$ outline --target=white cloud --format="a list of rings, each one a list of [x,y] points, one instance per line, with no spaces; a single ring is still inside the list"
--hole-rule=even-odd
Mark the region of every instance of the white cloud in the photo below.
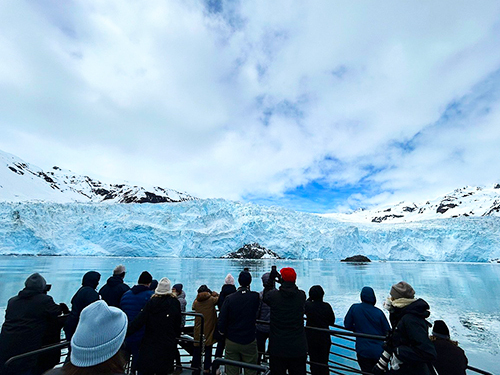
[[[497,90],[500,80],[494,73],[500,69],[500,3],[493,1],[480,3],[445,1],[439,3],[260,1],[223,3],[221,13],[210,13],[201,1],[83,1],[5,2],[0,6],[0,124],[2,132],[0,147],[42,167],[60,166],[113,181],[125,179],[176,188],[200,196],[219,196],[235,199],[247,195],[277,195],[318,178],[338,188],[370,180],[375,188],[349,200],[361,204],[422,197],[464,184],[490,183],[500,171],[493,161],[498,159],[499,95],[479,97],[472,95],[490,79],[485,93]],[[476,102],[464,108],[471,113],[484,102],[490,106],[489,113],[473,113],[443,121],[442,116],[450,104],[474,97]],[[416,149],[409,153],[394,145],[412,140]]]

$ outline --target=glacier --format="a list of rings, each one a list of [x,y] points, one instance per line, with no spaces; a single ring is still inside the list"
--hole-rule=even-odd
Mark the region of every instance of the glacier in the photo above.
[[[287,259],[325,259],[338,260],[357,254],[363,254],[374,260],[391,260],[485,262],[500,258],[500,217],[465,217],[392,224],[342,222],[333,218],[287,210],[279,207],[268,207],[219,199],[206,199],[175,203],[153,204],[59,203],[39,202],[0,202],[0,254],[7,255],[113,256],[146,257],[218,258],[249,243],[258,243]]]

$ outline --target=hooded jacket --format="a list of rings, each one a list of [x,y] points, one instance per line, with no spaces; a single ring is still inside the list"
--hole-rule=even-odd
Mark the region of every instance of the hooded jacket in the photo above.
[[[151,298],[154,292],[144,285],[134,285],[131,289],[124,293],[121,299],[120,306],[127,316],[129,323],[133,321]],[[144,329],[141,329],[126,339],[126,346],[130,351],[135,352],[138,348],[144,334]]]
[[[131,288],[126,284],[125,284],[122,275],[114,275],[108,279],[105,285],[100,289],[99,293],[104,301],[110,306],[120,307],[121,296]]]
[[[422,299],[418,299],[403,308],[393,307],[390,315],[391,322],[396,325],[390,342],[393,348],[393,353],[399,360],[403,362],[398,370],[391,369],[391,374],[412,375],[426,375],[430,373],[428,365],[432,362],[436,360],[437,356],[435,348],[428,336],[428,330],[431,326],[426,320],[430,315],[428,303]]]
[[[218,308],[220,312],[221,310],[226,297],[233,293],[235,293],[237,290],[234,284],[224,284],[221,289],[221,291],[219,295],[219,299],[217,303]]]
[[[203,314],[204,320],[204,324],[203,333],[205,337],[205,345],[213,345],[216,341],[214,337],[214,332],[216,328],[217,322],[217,317],[215,307],[218,301],[218,297],[212,296],[210,292],[205,291],[198,293],[196,298],[192,305],[192,308],[195,312]],[[195,317],[194,339],[199,341],[200,337],[201,323],[201,319]],[[193,345],[198,346],[198,344],[196,343]]]
[[[361,333],[384,336],[390,331],[390,325],[384,313],[375,306],[376,300],[375,293],[371,287],[364,287],[361,292],[361,303],[353,304],[348,311],[344,319],[344,327],[347,329],[357,333]],[[383,351],[383,346],[384,342],[380,340],[373,340],[357,337],[355,349],[358,355],[365,358],[378,359],[381,355]]]
[[[305,332],[303,317],[306,298],[304,291],[298,289],[294,282],[283,282],[278,290],[270,290],[271,286],[266,286],[263,297],[263,302],[267,304],[270,308],[270,328],[269,351],[270,355],[289,358],[302,357],[307,355],[307,342]]]
[[[67,340],[71,340],[77,326],[81,312],[85,307],[99,299],[99,295],[96,290],[101,276],[97,271],[89,271],[82,277],[82,285],[72,298],[71,303],[72,305],[70,313],[64,325],[64,330]]]
[[[48,320],[55,318],[61,313],[61,307],[53,301],[52,297],[46,294],[46,280],[36,272],[28,278],[25,283],[25,288],[19,292],[17,296],[11,298],[8,303],[5,315],[5,320],[2,327],[0,335],[0,374],[17,374],[28,371],[36,366],[37,360],[37,356],[32,356],[21,361],[15,362],[8,368],[9,372],[5,371],[4,364],[8,359],[16,355],[35,350],[40,348],[42,344],[42,338],[46,330]]]

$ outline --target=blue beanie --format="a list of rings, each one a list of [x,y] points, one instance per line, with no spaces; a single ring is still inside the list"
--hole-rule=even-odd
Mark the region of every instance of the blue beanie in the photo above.
[[[71,340],[71,362],[74,366],[81,367],[90,367],[104,362],[114,356],[120,349],[124,341],[127,330],[128,320],[126,314],[121,310],[115,307],[109,307],[104,300],[99,300],[84,308],[81,313],[76,330]]]

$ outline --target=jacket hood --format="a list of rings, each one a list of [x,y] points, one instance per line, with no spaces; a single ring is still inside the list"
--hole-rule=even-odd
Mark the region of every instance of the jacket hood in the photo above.
[[[281,292],[284,297],[291,297],[295,295],[300,291],[295,283],[296,282],[282,282],[281,286],[279,287],[279,291]]]
[[[207,292],[200,292],[199,294],[198,292],[196,299],[198,302],[202,302],[207,300],[211,297],[211,293]]]
[[[124,282],[123,278],[119,275],[115,275],[108,278],[107,283],[110,287],[113,287],[120,284],[124,283]]]
[[[376,297],[374,291],[371,287],[363,287],[360,295],[361,301],[372,305],[375,305],[376,301]]]
[[[41,293],[46,291],[46,285],[47,287],[46,280],[38,273],[34,273],[26,279],[25,284],[25,289],[30,290],[36,291]]]
[[[424,319],[428,318],[430,315],[430,308],[428,304],[425,300],[421,299],[417,299],[405,307],[401,308],[394,308],[392,313],[399,321],[403,315],[410,314],[420,317]]]
[[[183,289],[180,294],[177,295],[177,298],[180,299],[185,299],[186,297],[186,295]]]
[[[149,287],[144,285],[136,285],[132,287],[131,290],[134,295],[147,291],[150,291]]]
[[[228,295],[232,293],[236,292],[237,289],[236,289],[235,285],[228,284],[224,284],[221,289],[221,294]]]
[[[82,282],[82,286],[86,287],[90,287],[94,289],[96,289],[99,283],[101,275],[98,272],[94,271],[88,271],[83,277]]]

